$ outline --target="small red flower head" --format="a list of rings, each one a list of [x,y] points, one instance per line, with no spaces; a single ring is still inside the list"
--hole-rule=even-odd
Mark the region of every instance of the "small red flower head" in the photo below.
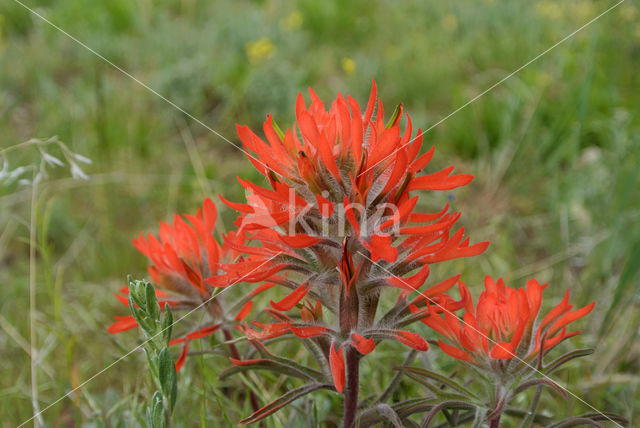
[[[194,216],[188,214],[183,217],[176,214],[172,225],[160,222],[159,239],[151,233],[146,237],[141,233],[139,237],[133,240],[134,246],[153,263],[147,269],[155,284],[170,291],[197,299],[210,293],[209,287],[205,284],[204,279],[216,273],[221,253],[221,248],[214,238],[213,233],[217,218],[217,212],[213,202],[208,197]]]
[[[485,290],[481,293],[476,306],[469,300],[462,322],[455,315],[445,311],[443,317],[437,315],[433,309],[431,315],[424,319],[425,323],[448,339],[450,343],[439,341],[441,349],[447,354],[480,367],[489,368],[494,367],[493,360],[521,360],[528,362],[534,359],[537,355],[544,354],[563,340],[580,333],[567,331],[568,324],[586,315],[593,309],[594,303],[572,311],[573,306],[568,303],[569,297],[568,289],[563,300],[540,320],[539,315],[542,302],[542,293],[547,284],[541,285],[534,279],[528,280],[525,287],[517,289],[506,287],[502,279],[495,281],[487,276],[485,280]]]
[[[219,298],[211,299],[213,288],[206,284],[205,279],[218,273],[220,261],[228,261],[235,256],[234,250],[228,245],[220,246],[213,235],[217,217],[217,212],[214,204],[208,197],[195,215],[175,216],[173,224],[160,223],[159,237],[149,233],[146,239],[143,234],[133,241],[135,247],[151,261],[148,271],[154,284],[162,289],[155,289],[159,304],[162,310],[168,305],[175,308],[190,309],[200,306],[204,306],[214,324],[197,329],[171,341],[171,345],[183,343],[183,351],[175,366],[180,369],[187,355],[189,341],[208,336],[218,330],[226,318],[234,318],[225,314],[228,310],[222,303]],[[133,315],[118,317],[108,329],[109,333],[118,333],[138,327]],[[235,317],[235,321],[242,321],[251,309],[251,302],[247,301]],[[128,288],[124,286],[116,296],[124,305],[128,305]],[[231,233],[227,237],[228,242],[238,241],[238,235]]]

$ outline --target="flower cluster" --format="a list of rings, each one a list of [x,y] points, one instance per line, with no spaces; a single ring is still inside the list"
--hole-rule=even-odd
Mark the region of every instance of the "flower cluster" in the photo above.
[[[431,316],[424,318],[423,322],[445,337],[455,345],[439,341],[440,348],[448,355],[491,371],[496,365],[495,360],[515,360],[516,365],[522,367],[524,363],[529,363],[541,354],[545,354],[552,348],[564,340],[580,333],[580,331],[567,332],[567,325],[576,320],[585,316],[593,309],[595,302],[574,311],[569,303],[569,291],[567,290],[564,299],[540,320],[538,319],[542,301],[542,293],[546,286],[540,284],[534,279],[528,280],[525,287],[517,289],[507,287],[502,279],[495,280],[488,276],[485,279],[485,289],[480,296],[476,307],[470,299],[467,303],[462,322],[452,312],[445,312],[442,318],[430,306]],[[506,370],[508,366],[504,364],[498,366],[502,370]]]
[[[388,123],[384,123],[382,102],[377,100],[375,83],[363,115],[355,99],[339,95],[328,111],[312,90],[310,108],[306,106],[300,94],[296,104],[296,123],[284,133],[269,115],[263,126],[266,142],[246,127],[238,126],[238,133],[254,165],[270,183],[270,189],[239,179],[248,194],[246,204],[224,201],[242,214],[237,223],[240,232],[248,236],[243,246],[231,244],[238,251],[249,255],[240,262],[220,266],[224,273],[207,281],[213,287],[226,287],[242,277],[247,282],[271,282],[293,290],[279,302],[272,302],[269,312],[277,321],[269,324],[255,322],[241,328],[249,339],[265,340],[289,333],[304,339],[315,339],[330,366],[336,391],[343,391],[345,379],[343,348],[348,345],[366,355],[380,339],[393,339],[420,351],[428,350],[428,343],[419,335],[399,328],[409,312],[405,297],[421,288],[429,274],[429,265],[451,259],[478,255],[488,247],[487,241],[471,246],[462,229],[454,229],[460,214],[448,212],[448,205],[432,214],[414,212],[420,198],[412,193],[422,190],[449,190],[468,184],[473,176],[463,174],[451,175],[453,167],[429,174],[421,174],[433,157],[434,147],[421,154],[422,138],[420,128],[414,138],[410,117],[406,115],[406,129],[401,130],[402,106],[397,107]],[[382,288],[398,288],[405,305],[392,315],[376,318]],[[441,295],[456,284],[457,277],[421,292],[421,300],[433,299],[446,305],[460,303]],[[296,316],[284,314],[297,305],[301,307]],[[412,276],[401,279],[416,270]]]
[[[293,400],[321,388],[332,389],[344,395],[344,427],[351,428],[357,419],[360,360],[385,340],[394,340],[418,351],[429,350],[427,339],[406,327],[422,322],[446,338],[438,342],[441,350],[482,372],[508,391],[488,415],[476,411],[495,427],[510,396],[534,383],[514,384],[540,371],[531,364],[561,342],[579,333],[566,331],[569,324],[590,312],[594,304],[573,311],[567,293],[564,300],[540,319],[544,286],[531,279],[524,288],[513,289],[489,277],[475,307],[471,294],[458,275],[430,283],[431,264],[482,254],[489,242],[471,243],[457,223],[461,213],[450,211],[448,203],[429,213],[421,211],[419,191],[448,191],[471,183],[472,175],[452,173],[453,167],[427,172],[435,147],[423,150],[421,129],[414,132],[411,120],[399,104],[387,121],[374,83],[364,112],[354,99],[339,94],[328,110],[312,90],[309,108],[300,93],[296,101],[296,122],[284,131],[267,115],[262,138],[244,125],[236,128],[249,160],[269,184],[263,186],[238,178],[246,193],[246,202],[231,202],[220,196],[222,202],[238,212],[235,231],[224,236],[222,246],[212,237],[218,213],[209,198],[195,215],[176,216],[173,225],[160,224],[159,238],[151,234],[134,239],[134,246],[152,262],[148,269],[162,307],[181,309],[205,308],[212,322],[170,342],[185,344],[177,368],[184,363],[189,341],[222,330],[229,341],[232,325],[253,346],[243,355],[231,344],[231,367],[220,374],[222,378],[243,370],[268,369],[302,379],[310,383],[293,390],[239,422],[246,424],[262,419]],[[266,348],[273,339],[282,337],[300,339],[321,370],[276,355]],[[454,401],[454,407],[480,409],[488,405],[448,378],[422,370],[419,374],[455,388],[460,397],[469,397],[469,402]],[[260,285],[245,293],[235,306],[226,305],[216,292],[239,283]],[[250,320],[246,320],[257,294],[271,288],[273,298]],[[136,326],[134,317],[119,317],[108,331],[116,333]],[[448,402],[429,404],[426,425]],[[448,294],[457,285],[459,300]],[[454,312],[464,308],[462,319]],[[405,367],[414,378],[417,371]],[[117,295],[126,304],[127,298]]]

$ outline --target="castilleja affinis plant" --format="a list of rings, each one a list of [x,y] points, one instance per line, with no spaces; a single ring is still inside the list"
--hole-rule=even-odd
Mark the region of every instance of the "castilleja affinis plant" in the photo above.
[[[459,213],[449,213],[446,206],[437,213],[415,213],[419,191],[449,190],[468,184],[473,178],[469,175],[451,174],[453,167],[429,174],[422,173],[432,159],[434,148],[422,153],[421,129],[414,138],[409,117],[405,129],[401,131],[402,105],[385,122],[382,102],[377,100],[375,84],[364,113],[354,99],[338,96],[329,111],[311,90],[311,105],[307,108],[301,94],[296,101],[296,124],[283,132],[269,115],[263,127],[266,142],[245,126],[237,126],[238,133],[253,163],[269,182],[269,189],[240,179],[248,194],[246,204],[228,204],[243,213],[238,223],[239,233],[248,233],[247,243],[234,249],[248,255],[242,261],[220,266],[225,274],[209,279],[208,285],[224,288],[243,277],[246,282],[271,282],[291,291],[280,300],[272,301],[268,311],[275,321],[241,326],[242,333],[254,343],[285,335],[301,338],[312,351],[323,371],[317,385],[332,384],[336,391],[344,395],[344,425],[350,427],[355,423],[359,386],[359,367],[362,356],[370,353],[382,339],[395,340],[420,351],[428,351],[427,341],[420,334],[404,329],[407,325],[420,319],[409,311],[410,304],[419,305],[431,300],[450,310],[461,304],[442,294],[457,284],[456,276],[422,290],[420,300],[409,302],[410,294],[426,285],[431,264],[481,254],[488,246],[487,242],[471,245],[462,228],[456,229]],[[388,313],[378,313],[380,298],[387,289],[395,289],[398,302]],[[256,412],[243,422],[253,422],[269,413],[273,408]],[[251,367],[252,361],[233,361],[240,366]],[[260,272],[248,275],[257,265],[264,265]],[[261,364],[261,358],[252,363]]]
[[[219,375],[224,378],[243,371],[267,370],[301,379],[303,383],[240,421],[241,425],[257,422],[299,398],[323,388],[342,395],[344,428],[386,420],[401,427],[415,413],[426,412],[426,426],[441,410],[450,422],[452,408],[456,417],[496,426],[511,397],[531,386],[550,385],[564,391],[543,374],[542,357],[558,343],[578,333],[567,333],[566,325],[590,312],[592,305],[573,312],[566,299],[540,320],[543,287],[532,279],[525,289],[514,290],[489,278],[476,307],[460,276],[432,279],[430,265],[482,254],[490,243],[472,243],[457,222],[461,215],[445,204],[432,212],[418,212],[419,197],[427,192],[449,191],[471,183],[473,176],[453,173],[453,166],[437,171],[429,167],[435,148],[423,148],[421,129],[414,131],[411,120],[400,104],[387,119],[374,85],[364,110],[353,98],[339,95],[328,110],[311,89],[309,107],[300,93],[296,102],[295,124],[282,130],[269,114],[259,135],[244,125],[236,128],[250,162],[265,177],[260,185],[238,178],[246,193],[246,201],[220,200],[239,213],[235,231],[228,233],[220,245],[213,237],[217,211],[209,198],[195,216],[177,216],[173,225],[161,224],[159,238],[139,236],[133,243],[152,263],[148,271],[156,287],[161,307],[170,306],[173,310],[203,308],[211,323],[196,328],[170,343],[183,343],[183,350],[175,366],[181,368],[188,353],[188,342],[222,330],[229,347],[230,366]],[[430,349],[426,337],[434,330],[445,338],[437,343],[444,353],[468,364],[491,385],[483,397],[441,374],[414,367],[399,367],[402,373],[441,392],[417,401],[386,404],[378,400],[360,399],[360,364],[368,359],[379,370],[390,370],[401,365],[403,360],[379,362],[374,349],[384,340],[400,342],[414,353]],[[316,364],[312,366],[273,351],[270,343],[289,339],[302,344]],[[241,299],[233,306],[215,295],[232,287],[243,289]],[[113,333],[135,327],[136,319],[122,316],[109,329]],[[254,296],[268,290],[269,303],[255,305]],[[231,340],[236,335],[249,344],[241,352]],[[552,368],[578,355],[571,354]],[[464,308],[463,318],[455,313]]]

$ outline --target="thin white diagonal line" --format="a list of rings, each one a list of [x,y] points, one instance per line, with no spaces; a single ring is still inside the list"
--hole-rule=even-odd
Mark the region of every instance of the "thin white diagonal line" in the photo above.
[[[601,415],[621,428],[625,428],[623,426],[578,396],[574,393],[539,370],[516,355],[513,357],[531,369],[532,369],[546,379],[557,385],[570,395],[594,411]],[[433,304],[449,314],[454,316],[466,326],[478,333],[489,341],[511,354],[511,352],[499,343],[489,337],[484,333],[466,322],[451,311],[429,297],[422,292],[416,289],[413,290]],[[357,251],[360,255],[389,274],[398,279],[411,288],[414,288],[402,278],[394,274],[390,271],[361,252]]]
[[[63,400],[79,389],[83,388],[85,386],[90,382],[129,356],[160,335],[166,330],[171,328],[194,312],[210,302],[240,282],[245,278],[275,258],[280,255],[280,252],[265,261],[237,280],[226,287],[222,290],[191,310],[168,326],[163,329],[155,335],[144,341],[139,345],[116,360],[68,392],[51,403],[18,426],[19,428],[38,417],[43,413]]]
[[[626,0],[622,0],[607,9],[571,33],[518,68],[492,85],[440,120],[415,137],[410,140],[376,163],[359,174],[359,177],[383,162],[408,145],[465,108],[522,70],[545,55],[558,46],[566,41],[585,28],[592,24],[624,2]]]
[[[114,63],[92,48],[72,35],[61,28],[45,17],[19,0],[13,0],[18,4],[72,40],[79,45],[83,47],[140,85],[179,111],[217,136],[244,153],[251,158],[263,166],[268,170],[271,170],[267,165],[221,134],[202,121],[191,114],[175,103],[164,96],[148,85],[137,78],[133,75]]]

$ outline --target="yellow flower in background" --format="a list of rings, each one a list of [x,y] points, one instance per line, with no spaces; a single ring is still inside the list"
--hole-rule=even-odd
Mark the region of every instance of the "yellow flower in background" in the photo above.
[[[541,86],[546,86],[552,83],[553,79],[551,75],[549,73],[545,72],[539,72],[536,78],[537,83]]]
[[[444,16],[441,20],[441,25],[444,30],[450,33],[452,33],[457,29],[458,25],[458,20],[456,16],[451,14],[449,14]]]
[[[274,45],[270,39],[266,37],[259,38],[260,39],[246,43],[245,48],[246,53],[248,58],[251,63],[260,63],[272,56],[275,49]]]
[[[552,1],[541,1],[536,4],[536,12],[541,16],[545,18],[556,19],[561,18],[562,12],[560,5]]]
[[[281,30],[285,31],[285,32],[299,29],[302,25],[303,21],[303,15],[298,11],[293,11],[287,16],[281,19],[279,23]]]
[[[344,57],[341,61],[341,65],[343,70],[347,75],[351,75],[355,72],[356,68],[356,64],[354,60],[348,57]]]
[[[580,22],[584,22],[590,19],[596,15],[596,11],[594,10],[593,3],[590,1],[583,0],[573,7],[566,10],[566,12],[573,17],[575,21]]]

